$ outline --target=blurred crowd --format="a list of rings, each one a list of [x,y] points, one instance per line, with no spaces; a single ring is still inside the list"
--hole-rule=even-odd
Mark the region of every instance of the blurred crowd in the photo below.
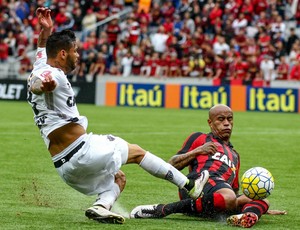
[[[235,79],[250,82],[257,79],[269,82],[276,79],[285,80],[300,80],[300,41],[298,33],[300,26],[300,4],[294,4],[294,0],[152,0],[149,9],[139,7],[139,0],[40,0],[36,1],[20,0],[0,0],[0,62],[6,62],[10,60],[20,60],[19,74],[24,74],[31,70],[33,60],[28,56],[28,52],[36,48],[40,28],[37,22],[35,11],[38,6],[45,6],[51,8],[56,30],[70,29],[79,34],[78,43],[81,59],[77,69],[69,78],[75,81],[86,81],[88,76],[93,80],[107,74],[114,76],[183,77],[187,77],[226,80]],[[132,10],[122,21],[118,14],[127,8]],[[111,16],[112,20],[100,27],[94,25]]]

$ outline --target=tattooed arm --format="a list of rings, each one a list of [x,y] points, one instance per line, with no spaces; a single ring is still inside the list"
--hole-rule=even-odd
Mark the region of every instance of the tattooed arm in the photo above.
[[[208,142],[184,154],[178,154],[173,156],[169,161],[169,163],[179,170],[181,170],[187,166],[199,155],[208,155],[206,154],[213,155],[216,151],[217,153],[217,148],[215,144],[212,142]]]

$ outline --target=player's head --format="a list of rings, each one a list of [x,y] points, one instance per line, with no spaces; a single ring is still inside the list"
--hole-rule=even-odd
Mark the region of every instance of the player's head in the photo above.
[[[214,106],[209,110],[209,114],[208,123],[209,125],[212,133],[221,139],[225,141],[229,141],[231,134],[233,126],[233,112],[232,112],[231,108],[226,105],[220,104],[218,104]]]
[[[79,55],[77,51],[78,48],[76,42],[76,37],[73,31],[69,30],[62,30],[64,31],[54,33],[49,36],[46,43],[46,48],[47,58],[51,60],[55,60],[59,65],[59,66],[55,65],[55,66],[63,69],[67,74],[76,68],[76,65]]]

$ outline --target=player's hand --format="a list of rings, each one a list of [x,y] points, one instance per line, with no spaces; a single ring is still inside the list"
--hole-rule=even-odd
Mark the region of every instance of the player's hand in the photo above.
[[[43,92],[48,93],[46,92],[51,92],[55,89],[57,84],[55,80],[54,81],[51,75],[46,75],[48,76],[45,76],[42,82],[41,89]]]
[[[194,148],[195,153],[204,155],[212,155],[216,153],[217,151],[217,147],[215,143],[210,141],[210,142],[205,143],[204,145],[200,146],[195,149]]]
[[[124,171],[123,173],[120,169],[115,175],[115,183],[119,186],[121,193],[124,189],[126,184],[126,177],[124,173]]]
[[[273,215],[286,215],[287,213],[287,211],[283,210],[268,210],[266,214]]]
[[[42,28],[47,30],[48,29],[52,29],[53,25],[53,22],[51,16],[51,10],[47,8],[43,7],[39,7],[36,11],[36,14],[38,18],[38,21]]]

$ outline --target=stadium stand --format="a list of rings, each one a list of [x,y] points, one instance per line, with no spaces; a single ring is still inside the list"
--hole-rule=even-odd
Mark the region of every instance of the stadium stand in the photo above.
[[[55,22],[55,31],[66,29],[71,29],[76,32],[81,59],[77,71],[68,77],[73,81],[94,81],[103,75],[122,76],[138,76],[179,78],[205,78],[212,79],[217,84],[251,84],[258,86],[278,79],[300,81],[300,30],[300,4],[297,0],[151,0],[138,1],[134,0],[100,0],[88,1],[70,0],[34,1],[22,0],[16,1],[0,0],[0,73],[1,78],[25,79],[31,69],[39,31],[35,10],[39,6],[45,6],[50,8]]]

